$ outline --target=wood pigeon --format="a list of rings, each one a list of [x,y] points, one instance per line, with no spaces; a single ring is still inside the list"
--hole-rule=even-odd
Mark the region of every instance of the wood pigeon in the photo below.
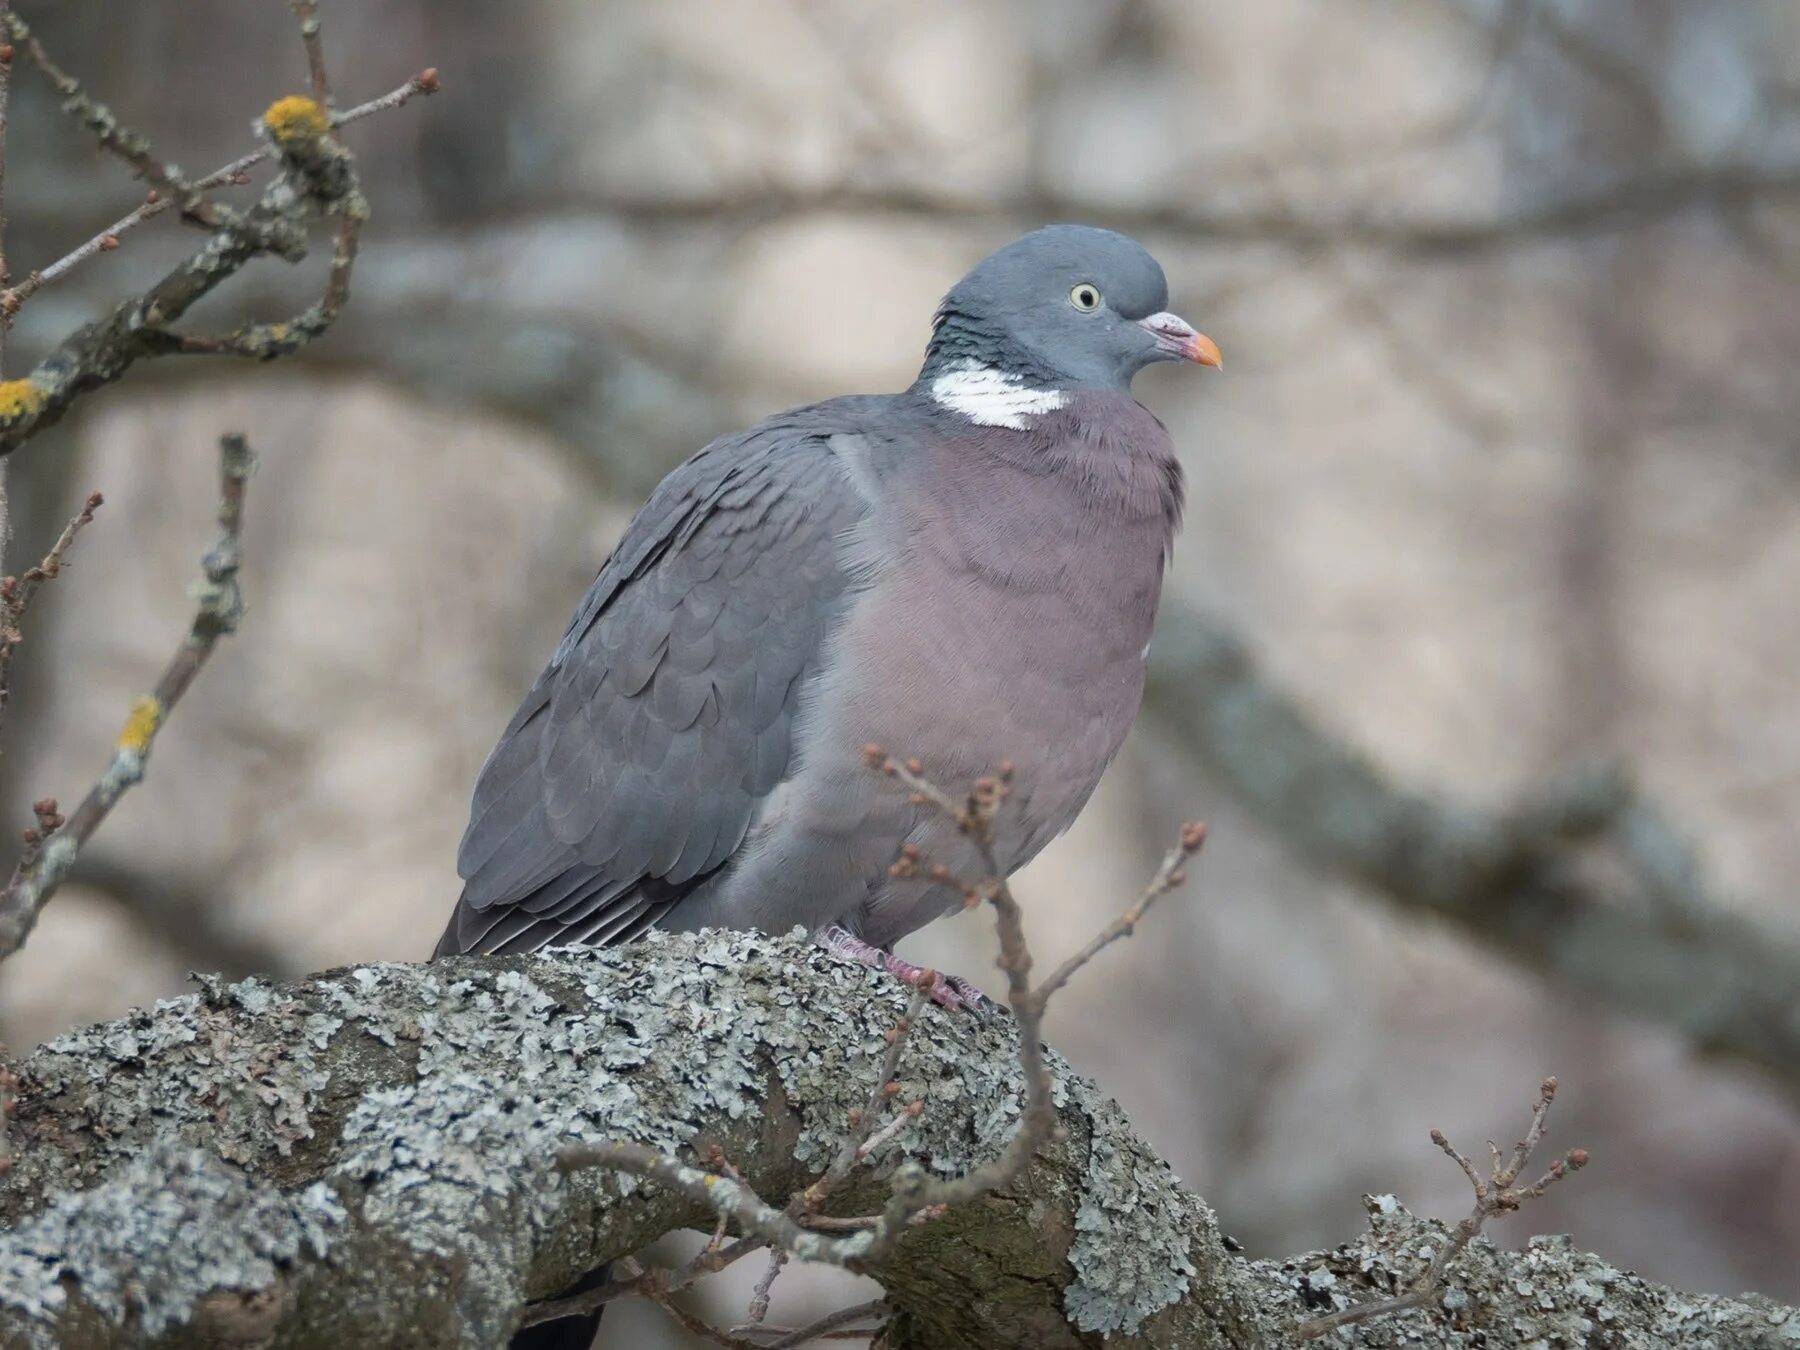
[[[957,793],[1010,760],[1012,793],[996,823],[995,855],[1010,873],[1074,821],[1139,709],[1154,613],[1183,498],[1183,477],[1164,426],[1130,395],[1135,373],[1158,360],[1221,365],[1218,347],[1170,311],[1163,268],[1133,239],[1100,228],[1058,224],[1026,235],[979,263],[941,302],[919,377],[900,394],[842,397],[781,413],[708,445],[668,475],[632,520],[480,773],[457,862],[465,887],[436,953],[527,951],[549,945],[624,942],[652,927],[808,928],[825,944],[907,976],[917,969],[890,955],[897,939],[963,904],[962,891],[891,866],[905,844],[955,869],[971,861],[953,824],[868,767],[865,746],[921,761],[930,779]],[[951,1008],[974,996],[955,979],[933,990]]]

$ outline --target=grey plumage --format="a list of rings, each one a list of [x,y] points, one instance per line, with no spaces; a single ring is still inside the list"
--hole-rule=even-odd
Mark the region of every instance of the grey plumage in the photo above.
[[[1188,358],[1216,364],[1216,349],[1168,313],[1161,269],[1130,239],[1085,227],[1052,227],[993,256],[946,297],[919,382],[897,396],[843,398],[789,412],[705,448],[667,477],[630,524],[481,773],[458,862],[466,886],[438,952],[526,950],[551,943],[624,941],[649,926],[840,927],[883,947],[959,902],[923,881],[893,879],[887,867],[907,840],[954,866],[962,842],[861,762],[865,742],[921,758],[938,780],[958,786],[1012,759],[1017,783],[997,841],[1008,869],[1021,865],[1075,818],[1135,716],[1158,589],[1181,503],[1181,476],[1164,430],[1129,394],[1130,377],[1149,360]]]

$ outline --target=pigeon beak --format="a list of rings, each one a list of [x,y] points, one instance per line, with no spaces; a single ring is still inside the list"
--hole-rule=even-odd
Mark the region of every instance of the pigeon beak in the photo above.
[[[1200,333],[1178,316],[1170,312],[1159,312],[1137,322],[1156,339],[1159,349],[1171,358],[1222,369],[1222,356],[1218,347],[1212,340]]]

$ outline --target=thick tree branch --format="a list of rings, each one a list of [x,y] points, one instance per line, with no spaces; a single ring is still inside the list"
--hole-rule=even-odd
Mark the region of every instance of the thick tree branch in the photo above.
[[[0,1340],[93,1345],[243,1343],[272,1334],[282,1343],[493,1345],[511,1331],[526,1303],[670,1230],[713,1222],[681,1191],[597,1171],[564,1176],[552,1161],[558,1146],[603,1138],[703,1158],[718,1143],[750,1188],[790,1194],[832,1162],[849,1109],[861,1104],[910,991],[875,971],[834,958],[800,937],[658,934],[627,949],[344,969],[285,986],[207,981],[202,993],[49,1043],[20,1065],[12,1167],[0,1193]],[[1009,1186],[909,1232],[880,1265],[894,1347],[1100,1346],[1206,1348],[1284,1344],[1314,1314],[1409,1286],[1449,1234],[1384,1200],[1371,1203],[1372,1231],[1354,1245],[1285,1262],[1248,1262],[1226,1252],[1211,1214],[1133,1134],[1115,1104],[1051,1054],[1057,1129]],[[1799,1325],[1794,1312],[1760,1299],[1677,1295],[1551,1240],[1504,1253],[1477,1239],[1464,1250],[1438,1303],[1333,1333],[1327,1344],[1366,1346],[1578,1343],[1600,1321],[1624,1343],[1679,1344],[1700,1327],[1724,1344],[1775,1347]],[[917,1122],[836,1198],[865,1211],[902,1164],[956,1177],[997,1158],[1015,1132],[1023,1082],[1011,1018],[944,1015],[929,1007],[899,1062],[899,1079],[927,1102]]]
[[[1398,785],[1362,753],[1324,729],[1300,703],[1268,678],[1233,632],[1202,615],[1165,603],[1152,653],[1146,710],[1283,840],[1314,865],[1354,879],[1407,909],[1435,916],[1580,996],[1674,1026],[1703,1051],[1726,1055],[1766,1070],[1791,1093],[1800,1095],[1800,950],[1700,894],[1687,856],[1664,824],[1613,773],[1576,776],[1509,810],[1483,811],[1442,792]],[[1583,867],[1585,852],[1600,846],[1617,848],[1633,872],[1625,886]]]

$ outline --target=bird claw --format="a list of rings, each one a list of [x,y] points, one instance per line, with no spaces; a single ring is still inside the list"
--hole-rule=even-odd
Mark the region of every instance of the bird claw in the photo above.
[[[968,1011],[975,1014],[984,1014],[998,1007],[997,1003],[978,987],[964,977],[938,973],[930,992],[933,1001],[951,1011]]]
[[[995,1005],[984,992],[963,977],[924,970],[887,953],[883,962],[884,967],[904,982],[916,985],[929,975],[928,993],[932,1001],[952,1012],[970,1011],[976,1013],[985,1012]]]
[[[928,991],[932,1001],[952,1012],[984,1013],[998,1006],[985,993],[964,977],[929,971],[862,940],[840,927],[834,925],[821,931],[816,938],[827,949],[886,971],[904,983],[917,986],[929,975]]]

